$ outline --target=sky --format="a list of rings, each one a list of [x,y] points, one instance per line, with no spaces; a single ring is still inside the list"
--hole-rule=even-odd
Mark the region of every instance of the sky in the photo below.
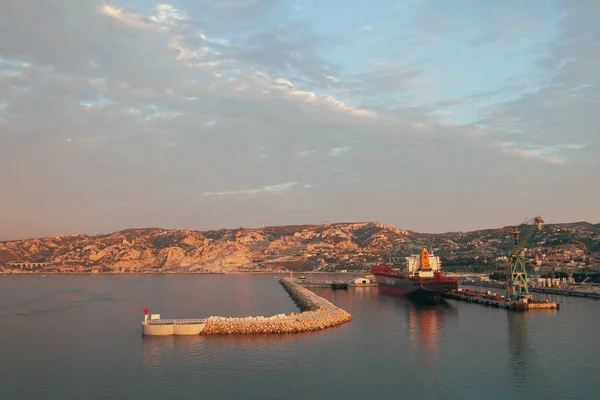
[[[147,0],[0,0],[0,240],[78,233],[99,234],[128,228],[157,227],[201,230],[276,225],[376,221],[419,232],[446,232],[502,227],[539,214],[548,222],[600,221],[600,30],[598,1],[493,0],[349,1],[273,0],[173,0],[167,4]]]

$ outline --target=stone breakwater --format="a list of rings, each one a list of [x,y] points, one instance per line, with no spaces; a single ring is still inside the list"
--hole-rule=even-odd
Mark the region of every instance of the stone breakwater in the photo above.
[[[351,315],[338,307],[288,278],[284,278],[279,281],[302,312],[298,313],[280,314],[268,317],[263,316],[235,318],[213,316],[200,320],[150,320],[142,323],[143,335],[176,335],[180,334],[221,335],[250,334],[272,334],[295,333],[319,330],[343,324],[352,320]]]
[[[327,315],[306,315],[307,318],[290,321],[267,321],[245,322],[208,322],[200,335],[221,335],[244,334],[272,334],[295,333],[321,330],[342,324],[351,320],[350,315],[344,311],[331,313]]]
[[[301,286],[296,282],[289,278],[282,278],[279,283],[283,286],[300,310],[304,312],[309,311],[317,311],[325,305],[336,307],[320,296],[318,296],[309,290]],[[315,300],[317,297],[320,302]]]
[[[347,312],[337,307],[323,298],[304,288],[288,278],[284,278],[279,281],[302,312],[289,314],[280,314],[270,317],[251,317],[242,319],[236,318],[209,317],[201,334],[206,335],[249,334],[258,334],[271,333],[275,334],[304,332],[324,329],[348,322],[353,318]]]

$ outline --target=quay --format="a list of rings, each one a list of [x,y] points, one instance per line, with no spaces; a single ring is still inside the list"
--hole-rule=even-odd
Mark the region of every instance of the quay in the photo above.
[[[144,309],[145,318],[142,324],[142,336],[196,335],[221,335],[244,334],[268,334],[295,333],[325,329],[331,327],[343,324],[352,320],[351,315],[345,311],[300,285],[291,278],[283,278],[279,281],[302,312],[298,313],[280,314],[268,317],[261,316],[236,318],[213,316],[197,319],[161,319],[159,314],[152,314],[148,316],[149,310]]]
[[[541,293],[561,295],[568,296],[589,298],[598,300],[600,297],[600,293],[582,291],[565,289],[551,288],[541,287],[531,288],[531,286],[528,290]]]
[[[530,292],[534,292],[546,294],[551,294],[567,296],[588,298],[598,300],[600,299],[600,293],[595,292],[572,289],[555,288],[549,287],[529,286],[528,288]],[[468,286],[477,286],[491,288],[505,288],[505,284],[496,282],[481,282],[477,283],[469,283]]]
[[[547,300],[543,301],[535,300],[530,296],[517,300],[510,299],[499,295],[490,291],[484,292],[475,291],[468,289],[456,289],[442,295],[445,298],[498,308],[503,308],[509,310],[518,311],[559,309],[559,304]]]

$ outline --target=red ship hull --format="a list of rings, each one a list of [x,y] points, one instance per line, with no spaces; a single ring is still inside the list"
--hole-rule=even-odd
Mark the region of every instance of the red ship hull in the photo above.
[[[440,300],[442,294],[458,288],[458,279],[444,276],[439,272],[434,278],[411,278],[398,271],[393,270],[388,267],[380,267],[371,269],[371,272],[375,277],[378,283],[378,287],[379,291],[390,294],[400,296],[408,296],[420,299],[433,300]]]
[[[400,296],[407,296],[412,292],[405,290],[395,287],[382,284],[378,284],[379,291],[390,294]]]

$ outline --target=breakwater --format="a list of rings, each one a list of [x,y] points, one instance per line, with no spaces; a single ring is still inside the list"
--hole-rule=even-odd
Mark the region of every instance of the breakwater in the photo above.
[[[295,333],[319,330],[343,324],[352,320],[350,314],[295,282],[289,278],[283,278],[279,281],[302,312],[298,313],[280,314],[268,317],[261,316],[253,317],[226,317],[212,316],[201,319],[191,319],[175,320],[160,319],[160,316],[142,321],[142,334],[159,336],[174,335],[223,335],[246,334],[272,334]]]

